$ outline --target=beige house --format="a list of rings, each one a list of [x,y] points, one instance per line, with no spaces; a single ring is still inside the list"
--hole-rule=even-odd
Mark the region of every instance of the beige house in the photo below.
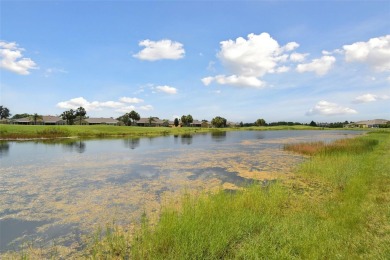
[[[47,115],[49,116],[41,116],[37,118],[36,123],[38,125],[64,125],[67,123],[62,118],[55,116]],[[10,120],[11,124],[15,124],[30,125],[34,124],[34,119],[31,115],[30,117],[28,117],[17,119]]]
[[[389,121],[390,120],[380,119],[375,119],[373,120],[359,121],[352,124],[355,125],[361,128],[377,128],[381,126],[382,125],[386,125]]]
[[[87,119],[83,119],[83,123],[84,122],[88,125],[118,125],[118,123],[119,121],[113,118],[85,118]]]

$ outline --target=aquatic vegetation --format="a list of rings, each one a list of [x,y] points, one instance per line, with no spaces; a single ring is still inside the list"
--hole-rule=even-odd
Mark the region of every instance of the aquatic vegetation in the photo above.
[[[337,258],[348,259],[362,258],[369,259],[387,259],[390,255],[389,245],[390,239],[390,211],[388,206],[390,202],[390,135],[386,133],[378,133],[368,136],[341,141],[325,153],[319,153],[297,169],[296,175],[285,180],[265,185],[254,184],[245,189],[230,193],[220,191],[212,195],[206,193],[199,195],[183,194],[179,205],[167,206],[163,208],[160,219],[156,225],[147,225],[147,219],[127,242],[131,245],[123,249],[119,255],[136,259],[229,259],[244,258],[255,259],[259,258],[282,259],[333,259]],[[92,248],[107,252],[110,245],[105,238],[96,241]],[[93,258],[99,256],[98,252],[88,249],[85,254]]]

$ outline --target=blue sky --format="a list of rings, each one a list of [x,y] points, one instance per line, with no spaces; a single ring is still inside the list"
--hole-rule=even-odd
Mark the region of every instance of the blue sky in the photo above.
[[[1,105],[8,107],[12,113],[36,113],[44,115],[58,115],[68,109],[83,106],[90,117],[117,117],[134,109],[143,117],[156,116],[163,119],[189,114],[199,120],[222,116],[231,121],[253,122],[260,117],[269,122],[279,121],[318,122],[355,121],[379,118],[390,119],[390,18],[390,1],[7,1],[1,0],[0,30]]]

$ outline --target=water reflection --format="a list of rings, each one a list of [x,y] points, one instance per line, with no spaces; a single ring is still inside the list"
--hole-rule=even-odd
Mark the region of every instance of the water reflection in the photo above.
[[[193,141],[192,137],[193,138],[194,137],[190,134],[184,134],[180,136],[181,138],[181,142],[182,144],[191,145]]]
[[[218,142],[222,142],[226,140],[226,131],[213,131],[212,133],[211,131],[211,136],[213,141]]]
[[[74,141],[70,142],[62,143],[64,150],[71,152],[75,151],[79,153],[84,153],[86,149],[86,143],[80,140],[78,141]]]
[[[140,138],[128,138],[130,139],[125,139],[123,140],[125,148],[129,148],[133,150],[138,147],[140,146]]]
[[[8,155],[10,147],[9,143],[5,141],[0,141],[0,158]]]

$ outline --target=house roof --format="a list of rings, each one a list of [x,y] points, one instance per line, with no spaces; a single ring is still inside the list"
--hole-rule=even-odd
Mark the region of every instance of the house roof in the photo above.
[[[141,119],[137,121],[137,123],[144,124],[149,124],[149,118],[139,118]],[[154,117],[152,122],[150,123],[155,124],[163,124],[164,122],[165,121]]]
[[[64,120],[63,119],[59,117],[55,116],[52,116],[48,115],[50,116],[42,116],[42,121],[46,123],[50,123],[50,122],[54,123],[60,121]]]
[[[13,119],[11,120],[14,122],[21,122],[19,123],[26,122],[31,122],[32,121],[30,117],[23,117],[25,118]]]
[[[84,120],[91,124],[114,124],[118,123],[118,120],[111,118],[88,118]]]
[[[389,120],[381,119],[375,119],[373,120],[359,121],[354,124],[361,125],[380,125],[385,124],[390,121]]]

